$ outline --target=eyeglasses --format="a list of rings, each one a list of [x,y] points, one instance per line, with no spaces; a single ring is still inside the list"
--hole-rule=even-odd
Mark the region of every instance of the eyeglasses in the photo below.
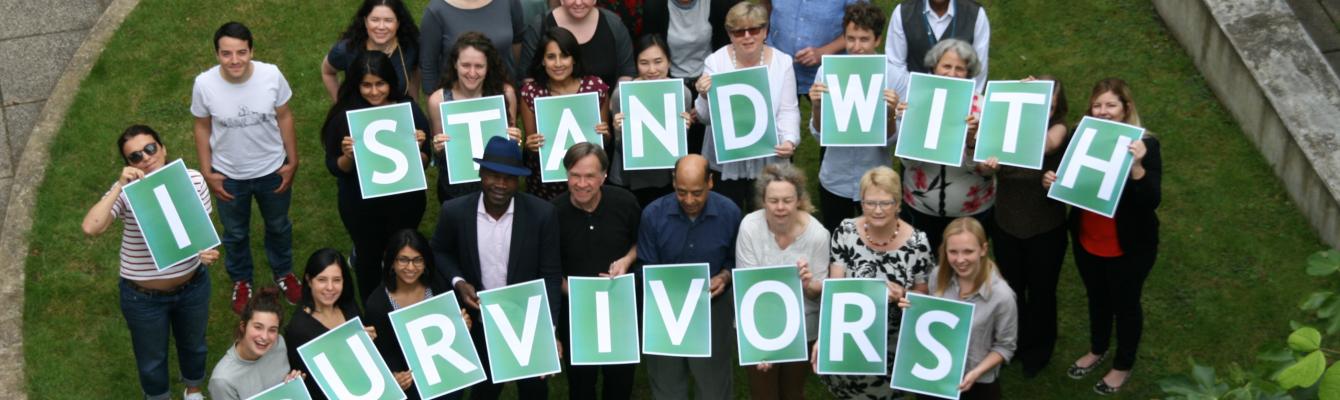
[[[423,267],[425,264],[425,258],[421,256],[412,259],[407,257],[397,257],[395,260],[396,264],[403,266],[411,265],[412,264],[417,267]]]
[[[884,209],[890,209],[898,203],[896,201],[888,200],[879,201],[869,200],[863,200],[859,203],[865,208],[873,210]]]
[[[146,157],[155,155],[159,149],[159,145],[156,143],[149,143],[142,148],[142,150],[136,151],[129,154],[126,157],[130,164],[136,164],[144,160]]]
[[[728,33],[733,37],[742,37],[746,35],[752,36],[756,37],[761,35],[764,29],[768,26],[766,24],[754,27],[731,30]]]

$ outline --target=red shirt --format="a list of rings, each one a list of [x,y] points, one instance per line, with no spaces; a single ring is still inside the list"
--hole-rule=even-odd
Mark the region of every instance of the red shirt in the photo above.
[[[1080,243],[1086,251],[1093,255],[1103,257],[1118,257],[1124,254],[1118,240],[1117,226],[1115,220],[1089,211],[1081,210],[1079,231],[1078,235]]]

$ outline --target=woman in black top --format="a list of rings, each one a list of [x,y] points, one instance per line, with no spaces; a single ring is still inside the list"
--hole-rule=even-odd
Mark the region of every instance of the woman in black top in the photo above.
[[[331,100],[338,100],[339,72],[346,71],[357,55],[364,52],[378,52],[388,55],[395,67],[395,76],[401,88],[400,93],[418,99],[419,63],[419,31],[410,13],[401,0],[365,0],[345,30],[323,59],[321,69],[323,84]]]
[[[396,80],[392,63],[385,55],[377,52],[366,52],[359,55],[349,69],[339,91],[339,99],[328,113],[322,134],[328,171],[337,178],[339,214],[354,245],[353,261],[358,278],[360,299],[365,299],[380,282],[379,254],[385,247],[385,240],[392,233],[401,229],[418,228],[426,205],[426,194],[421,190],[368,199],[362,197],[353,154],[353,139],[350,135],[346,112],[363,108],[408,102],[413,112],[416,138],[420,146],[419,159],[426,164],[430,152],[425,142],[428,119],[413,100],[406,96]]]
[[[366,322],[385,334],[378,337],[374,343],[399,385],[410,399],[420,398],[407,363],[391,325],[389,314],[393,311],[408,307],[449,290],[448,285],[437,276],[433,260],[433,253],[426,239],[416,230],[406,229],[394,233],[388,240],[388,244],[382,257],[383,267],[382,285],[375,290],[366,302]]]
[[[308,259],[303,275],[302,298],[284,334],[290,368],[301,371],[305,374],[305,383],[313,399],[325,399],[309,369],[303,362],[298,352],[298,348],[334,328],[360,315],[359,308],[348,266],[343,255],[335,249],[323,248],[314,252]],[[365,327],[371,337],[376,338],[376,331],[370,327]]]

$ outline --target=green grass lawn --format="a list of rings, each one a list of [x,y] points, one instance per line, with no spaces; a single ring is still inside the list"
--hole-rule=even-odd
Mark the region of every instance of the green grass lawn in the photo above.
[[[1002,80],[1047,73],[1059,76],[1068,87],[1072,121],[1084,110],[1091,83],[1108,76],[1123,77],[1132,83],[1145,125],[1162,139],[1165,161],[1162,253],[1145,289],[1146,327],[1138,365],[1125,394],[1133,399],[1160,396],[1155,379],[1186,370],[1189,356],[1213,365],[1250,362],[1260,347],[1283,344],[1300,295],[1323,284],[1303,275],[1303,258],[1322,246],[1267,165],[1219,103],[1148,2],[1132,0],[1064,2],[1041,0],[986,1],[993,26],[989,76]],[[119,309],[116,283],[119,227],[98,238],[84,237],[79,227],[83,214],[113,182],[121,166],[114,144],[116,135],[130,123],[147,123],[162,132],[169,155],[197,166],[188,107],[193,76],[215,64],[210,41],[214,28],[231,19],[246,22],[256,35],[255,59],[280,65],[293,88],[302,163],[294,188],[295,262],[300,265],[315,248],[331,246],[347,251],[351,247],[336,212],[334,179],[323,168],[318,135],[328,104],[318,73],[319,62],[356,7],[352,0],[332,9],[326,2],[289,1],[193,2],[146,0],[127,18],[86,79],[51,150],[48,178],[40,188],[26,269],[25,339],[28,391],[32,398],[132,398],[140,392],[127,330]],[[1087,396],[1097,376],[1076,382],[1064,377],[1064,368],[1087,349],[1086,307],[1082,287],[1072,266],[1063,271],[1059,292],[1061,336],[1054,361],[1038,378],[1024,380],[1016,366],[1006,367],[1003,380],[1008,398],[1071,398]],[[237,319],[228,308],[230,285],[221,264],[210,270],[213,282],[209,340],[211,366],[226,351]],[[818,151],[807,133],[796,161],[814,174]],[[813,398],[829,397],[813,376],[806,391]],[[737,394],[748,393],[742,369],[736,369]],[[436,221],[436,209],[430,209],[424,219],[424,232]],[[555,397],[567,397],[561,376],[553,387]],[[645,374],[638,374],[638,394],[647,397]],[[410,0],[413,10],[422,10],[427,0]],[[267,276],[269,267],[258,267],[257,276]],[[257,217],[252,232],[263,232]],[[252,243],[260,255],[260,235]],[[878,2],[891,12],[891,1]]]

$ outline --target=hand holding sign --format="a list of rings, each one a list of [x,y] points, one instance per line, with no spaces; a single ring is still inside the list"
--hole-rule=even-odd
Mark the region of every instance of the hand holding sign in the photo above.
[[[891,388],[957,400],[962,378],[964,374],[972,323],[974,304],[912,293],[907,296],[911,306],[905,310],[900,328],[891,381]]]
[[[816,86],[822,84],[818,105],[822,108],[819,122],[822,146],[886,146],[886,140],[888,107],[879,94],[885,86],[884,71],[885,57],[878,55],[824,55],[821,75],[822,83],[816,81]],[[816,95],[811,91],[812,100]]]
[[[418,190],[425,190],[427,185],[419,150],[420,137],[416,132],[411,103],[399,103],[391,105],[348,111],[346,116],[353,143],[353,155],[357,171],[361,193],[364,199],[386,196]]]
[[[542,181],[547,183],[567,181],[566,170],[561,162],[568,149],[577,143],[590,142],[598,146],[603,146],[603,137],[608,136],[608,128],[602,128],[599,97],[596,93],[589,92],[569,95],[543,97],[535,99],[536,134],[527,140],[528,148],[535,148],[539,153]],[[532,138],[538,139],[538,143],[532,147],[530,143]]]
[[[625,168],[629,170],[672,168],[676,159],[688,153],[686,125],[678,120],[686,114],[683,81],[678,79],[624,82],[619,86],[621,115],[615,117],[615,126],[622,131],[622,143]]]
[[[854,278],[824,280],[820,313],[820,328],[812,359],[817,374],[869,375],[882,375],[887,372],[888,318],[888,302],[881,301],[889,296],[883,279]]]
[[[895,153],[898,157],[951,166],[960,166],[969,130],[969,121],[966,117],[970,115],[975,83],[971,80],[945,77],[912,72],[908,92],[908,104],[901,123]]]
[[[308,366],[319,387],[330,398],[353,398],[395,400],[406,399],[405,394],[396,383],[395,379],[373,344],[372,340],[362,328],[362,321],[357,316],[299,347],[298,352],[304,364]]]
[[[650,265],[643,267],[643,288],[646,298],[643,304],[643,352],[647,354],[684,357],[710,357],[712,348],[708,285],[709,265],[703,264]]]
[[[1063,157],[1054,183],[1049,186],[1048,197],[1055,199],[1110,218],[1114,215],[1129,174],[1133,172],[1143,176],[1143,166],[1134,171],[1132,166],[1137,156],[1142,159],[1147,149],[1140,140],[1144,133],[1144,128],[1085,116],[1076,128],[1076,132]],[[1044,186],[1048,179],[1044,175]]]
[[[771,87],[766,67],[760,66],[719,73],[706,81],[709,110],[711,120],[713,147],[716,157],[716,161],[720,164],[766,157],[777,155],[779,143],[772,109]],[[699,86],[704,87],[704,81],[700,79]]]
[[[140,170],[128,167],[124,169],[120,180],[129,182],[122,190],[139,225],[150,254],[158,270],[167,269],[217,246],[221,243],[206,209],[182,161],[178,159],[146,175]]]
[[[745,366],[767,362],[784,362],[801,361],[806,359],[805,345],[808,341],[804,326],[803,298],[796,265],[732,269],[736,314],[736,333],[740,364]]]
[[[1049,115],[1051,111],[1053,81],[990,81],[987,86],[983,104],[981,133],[973,159],[979,162],[995,157],[1003,164],[1033,169],[1041,168],[1046,144]]]
[[[435,145],[439,152],[445,150],[449,184],[455,184],[479,181],[478,166],[473,159],[482,157],[485,144],[492,137],[512,134],[508,124],[504,96],[498,95],[486,97],[445,102],[439,105],[439,114],[446,117],[441,118],[443,134],[439,135]]]
[[[421,398],[433,398],[457,391],[487,379],[469,331],[471,325],[468,314],[464,313],[457,303],[455,293],[450,291],[410,306],[391,312],[389,316],[393,330],[410,371],[393,373],[395,380],[404,388],[415,382],[419,383],[416,387]]]

